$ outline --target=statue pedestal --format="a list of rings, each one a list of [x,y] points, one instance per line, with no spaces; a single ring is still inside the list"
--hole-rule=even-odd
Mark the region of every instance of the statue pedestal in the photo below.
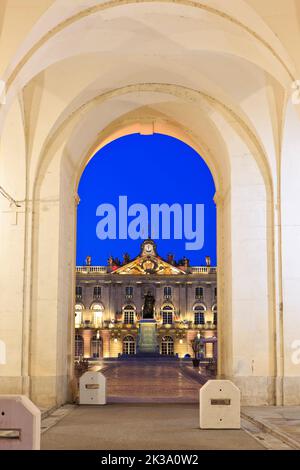
[[[159,356],[159,346],[157,340],[157,327],[155,319],[144,319],[139,322],[139,328],[137,350],[137,355],[143,356]]]

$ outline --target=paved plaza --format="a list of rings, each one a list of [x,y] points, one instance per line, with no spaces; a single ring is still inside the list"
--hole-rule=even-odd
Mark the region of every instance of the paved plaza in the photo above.
[[[190,371],[190,367],[186,365],[179,366],[179,362],[175,361],[168,361],[159,363],[150,361],[128,361],[109,366],[104,372],[107,379],[108,395],[108,401],[111,403],[118,403],[122,402],[131,403],[149,403],[153,402],[158,403],[198,403],[199,399],[199,391],[201,384],[193,375]]]
[[[199,390],[201,386],[201,377],[187,365],[178,362],[124,361],[116,361],[111,363],[105,362],[93,368],[101,369],[107,378],[108,402],[107,406],[84,406],[70,405],[58,410],[43,420],[42,449],[133,450],[143,449],[148,450],[171,449],[200,450],[234,449],[238,450],[289,449],[287,445],[267,433],[263,432],[252,423],[242,420],[242,430],[199,430]]]
[[[243,430],[217,431],[205,431],[199,429],[199,412],[197,404],[136,404],[130,403],[128,404],[111,404],[101,407],[94,407],[84,406],[76,407],[60,421],[42,435],[42,449],[101,450],[155,450],[164,449],[169,450],[176,449],[180,450],[229,449],[264,449],[261,445]]]
[[[281,440],[289,445],[294,449],[300,450],[300,406],[267,406],[265,407],[244,407],[242,411],[243,415],[249,419],[253,420],[261,429],[268,430],[269,433],[280,438]]]

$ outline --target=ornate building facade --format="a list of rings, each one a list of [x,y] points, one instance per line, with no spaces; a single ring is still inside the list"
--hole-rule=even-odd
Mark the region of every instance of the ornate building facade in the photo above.
[[[75,332],[75,357],[95,359],[139,354],[141,322],[145,321],[144,298],[149,295],[154,298],[153,319],[157,341],[157,354],[179,357],[193,356],[191,343],[196,336],[201,339],[201,358],[216,361],[217,353],[217,302],[216,267],[211,267],[209,257],[206,266],[190,266],[186,257],[176,263],[171,254],[166,261],[157,254],[155,242],[146,239],[142,244],[139,256],[132,260],[126,254],[122,264],[110,257],[108,266],[92,266],[90,257],[87,257],[86,266],[78,266],[76,279]]]

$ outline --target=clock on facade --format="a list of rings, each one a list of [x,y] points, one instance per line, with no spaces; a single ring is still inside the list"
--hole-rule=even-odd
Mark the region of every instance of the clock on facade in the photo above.
[[[156,254],[156,244],[151,240],[145,240],[143,244],[142,245],[142,250],[141,255],[144,256],[155,256]]]

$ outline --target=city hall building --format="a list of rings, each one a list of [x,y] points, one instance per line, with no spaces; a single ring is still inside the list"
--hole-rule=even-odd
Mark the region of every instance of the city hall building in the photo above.
[[[76,270],[75,338],[75,357],[94,359],[134,355],[147,356],[160,356],[194,357],[191,342],[196,337],[201,340],[201,358],[213,362],[217,356],[217,301],[216,268],[210,266],[210,258],[206,257],[206,266],[190,266],[186,257],[176,263],[172,254],[165,260],[157,254],[156,244],[149,238],[142,243],[139,256],[132,260],[125,254],[123,264],[110,257],[107,266],[93,266],[91,258],[87,257],[86,266],[78,266]],[[153,314],[146,313],[147,298],[153,306]]]

